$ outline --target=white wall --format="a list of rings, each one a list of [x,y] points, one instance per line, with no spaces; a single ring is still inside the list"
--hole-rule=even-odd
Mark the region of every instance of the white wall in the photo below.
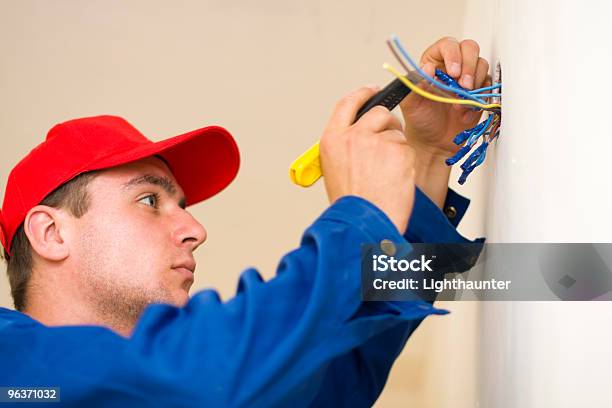
[[[498,1],[469,0],[465,32],[471,36],[491,39],[484,52],[501,61],[503,77],[503,115],[501,136],[488,160],[487,172],[488,186],[483,186],[482,193],[487,194],[486,229],[489,242],[612,242],[612,221],[608,215],[612,192],[608,186],[608,166],[612,143],[609,127],[609,71],[612,66],[612,26],[609,20],[612,8],[606,1]],[[503,303],[482,303],[481,369],[479,407],[612,407],[612,371],[609,366],[612,361],[612,302],[525,302]]]

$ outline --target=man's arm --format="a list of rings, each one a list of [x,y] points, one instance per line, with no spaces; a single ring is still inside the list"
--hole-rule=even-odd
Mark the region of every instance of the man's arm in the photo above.
[[[331,206],[305,233],[300,247],[283,258],[274,279],[263,283],[255,270],[248,270],[242,276],[237,295],[227,303],[221,302],[216,293],[209,290],[196,294],[184,308],[156,304],[146,309],[130,340],[99,327],[46,327],[16,312],[2,312],[0,320],[0,351],[3,368],[0,373],[0,383],[4,386],[60,386],[62,402],[68,406],[126,406],[130,404],[158,406],[308,406],[317,393],[331,361],[401,323],[420,319],[432,313],[443,313],[425,302],[399,309],[387,307],[362,313],[360,297],[360,243],[389,239],[396,243],[406,242],[384,213],[367,201],[356,197],[344,197]]]
[[[464,129],[474,126],[482,113],[455,106],[438,104],[412,93],[400,104],[405,122],[405,133],[407,141],[415,149],[415,183],[417,187],[413,211],[404,237],[411,243],[458,243],[483,242],[483,238],[472,242],[459,234],[456,229],[470,202],[448,188],[450,169],[445,163],[445,159],[453,154],[458,147],[452,143],[454,135]],[[414,320],[401,323],[374,337],[345,355],[335,360],[330,366],[315,405],[358,407],[367,407],[372,405],[381,393],[393,364],[409,337],[422,321]],[[432,76],[435,68],[444,69],[468,89],[483,86],[487,80],[488,62],[480,57],[478,45],[470,39],[460,42],[450,37],[445,37],[435,43],[425,51],[421,59],[425,71]],[[368,313],[368,309],[385,308],[392,304],[396,308],[412,307],[412,302],[366,302],[362,307],[361,313]],[[465,250],[474,252],[459,258],[468,259],[479,252],[479,246],[465,246]],[[457,273],[470,268],[467,264],[457,264]]]
[[[357,407],[369,407],[374,403],[382,391],[394,362],[401,352],[408,339],[424,319],[416,319],[401,322],[385,331],[374,336],[365,343],[333,361],[330,365],[314,406]],[[409,222],[409,227],[404,236],[409,242],[418,243],[460,243],[481,242],[481,238],[473,242],[459,234],[456,228],[468,207],[469,201],[451,190],[446,194],[447,198],[444,207],[453,207],[458,210],[450,220],[421,190],[416,189],[414,209]],[[391,307],[399,309],[414,307],[416,302],[364,302],[359,313],[373,313],[377,310]]]

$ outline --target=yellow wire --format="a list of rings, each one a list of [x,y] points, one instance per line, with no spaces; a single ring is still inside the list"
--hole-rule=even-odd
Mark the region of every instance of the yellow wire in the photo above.
[[[470,105],[484,109],[490,109],[501,108],[501,104],[482,104],[472,100],[448,98],[439,96],[426,91],[420,88],[387,63],[383,63],[383,68],[389,71],[405,84],[412,91],[425,98],[438,102],[450,104]]]

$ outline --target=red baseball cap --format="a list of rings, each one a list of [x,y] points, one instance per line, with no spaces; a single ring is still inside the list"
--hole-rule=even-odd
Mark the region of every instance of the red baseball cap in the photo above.
[[[35,148],[13,168],[8,179],[0,219],[0,241],[9,255],[13,237],[30,209],[39,204],[46,196],[65,183],[85,172],[113,167],[155,155],[161,156],[167,163],[177,181],[184,191],[187,205],[198,203],[220,192],[234,179],[238,171],[240,161],[239,150],[231,134],[222,127],[210,126],[199,129],[158,142],[150,141],[123,118],[115,116],[97,116],[72,120],[58,124],[49,131],[45,141]]]

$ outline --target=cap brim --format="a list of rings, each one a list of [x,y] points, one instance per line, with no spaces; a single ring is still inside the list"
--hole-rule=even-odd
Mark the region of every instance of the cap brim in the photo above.
[[[166,161],[176,180],[184,191],[187,205],[192,205],[211,197],[218,193],[231,183],[236,176],[240,165],[240,154],[236,143],[231,134],[224,128],[217,126],[209,126],[180,135],[158,142],[145,145],[121,154],[116,154],[95,163],[95,167],[99,169],[112,167],[152,156],[159,155]]]

